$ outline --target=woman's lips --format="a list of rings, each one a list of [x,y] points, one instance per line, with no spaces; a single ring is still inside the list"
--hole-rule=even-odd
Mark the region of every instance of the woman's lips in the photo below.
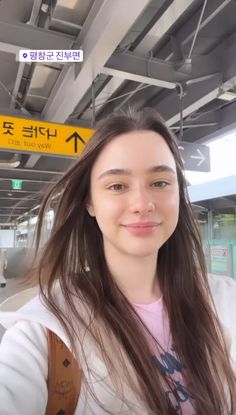
[[[153,222],[145,222],[141,223],[133,223],[124,225],[129,232],[135,235],[148,235],[153,233],[159,225],[159,223]]]

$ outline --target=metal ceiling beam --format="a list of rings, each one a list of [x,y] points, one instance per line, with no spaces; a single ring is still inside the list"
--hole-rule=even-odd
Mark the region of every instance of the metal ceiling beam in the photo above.
[[[34,193],[38,193],[38,191],[36,190],[22,190],[6,189],[0,189],[0,192],[4,192],[13,193],[11,194],[16,193],[30,193],[30,194]],[[0,208],[1,210],[1,206]]]
[[[74,122],[74,121],[82,127],[83,127],[85,122],[87,128],[91,128],[93,117],[93,110],[91,105],[92,97],[91,89],[89,89],[81,101],[77,105],[72,118],[67,120],[67,123],[70,124]],[[100,101],[102,105],[105,98],[101,98],[110,95],[109,90],[111,87],[110,78],[105,75],[100,74],[95,80],[93,85],[93,89],[95,98],[95,106],[100,105],[99,101]],[[96,100],[96,96],[100,96],[101,100]],[[83,112],[83,118],[79,115]],[[120,79],[115,79],[120,83]],[[79,121],[76,117],[80,116]],[[110,87],[106,87],[107,83]]]
[[[219,76],[214,76],[212,79],[198,84],[191,85],[188,87],[187,94],[183,100],[183,118],[193,113],[217,97],[219,90],[220,80]],[[159,112],[165,117],[166,122],[168,126],[172,126],[180,120],[180,114],[178,110],[180,107],[179,97],[176,94],[170,93],[169,96],[158,102],[154,100],[149,101],[148,105],[155,106],[157,107]]]
[[[21,200],[22,204],[24,202],[26,202],[31,201],[36,199],[34,198],[30,198],[28,197],[23,200],[22,199],[18,197],[19,198],[13,197],[1,197],[0,200],[18,200],[20,202]]]
[[[198,24],[201,13],[202,8],[200,7],[180,28],[174,35],[176,43],[186,47],[192,40],[195,34],[196,28]],[[199,30],[203,29],[209,23],[229,4],[231,0],[214,0],[214,2],[208,1],[204,13],[202,22],[200,26]],[[167,19],[164,18],[164,14],[155,25],[158,32],[158,23],[159,23],[161,27],[166,28],[161,24],[164,23],[168,26],[165,26],[170,29],[171,25],[176,22],[175,17],[178,12],[179,0],[175,0],[171,5],[166,11]],[[173,47],[171,40],[165,44],[165,46],[158,50],[158,57],[167,61],[173,58]],[[148,96],[152,96],[153,92],[145,91],[138,93],[138,102],[142,103],[146,101]],[[187,2],[183,2],[182,6],[182,12],[187,11],[187,8],[191,6]],[[156,43],[154,46],[154,39],[150,36],[150,41],[149,46],[151,45],[150,49],[156,49]],[[156,41],[157,45],[160,38],[160,31]],[[107,115],[106,107],[103,115]],[[142,41],[145,42],[145,37]],[[135,51],[139,49],[135,49]]]
[[[80,99],[82,99],[86,92],[90,87],[93,81],[100,72],[106,62],[130,28],[151,0],[129,0],[129,8],[133,13],[127,13],[127,0],[122,0],[115,2],[112,0],[104,0],[99,2],[101,5],[93,19],[89,27],[85,24],[85,29],[81,31],[76,42],[84,51],[84,61],[78,74],[78,68],[73,64],[64,68],[55,85],[42,114],[45,119],[52,121],[64,122],[74,110]]]
[[[153,26],[143,39],[135,49],[136,54],[145,55],[155,47],[158,42],[163,36],[182,15],[184,12],[185,14],[187,10],[194,2],[194,0],[174,0],[167,10],[163,14]]]
[[[52,17],[50,21],[50,28],[52,28],[52,30],[55,30],[55,28],[62,32],[64,32],[69,29],[78,33],[78,31],[82,29],[82,25],[80,25],[64,20]],[[70,34],[72,34],[71,32]]]
[[[176,43],[182,46],[182,47],[187,55],[189,51],[187,47],[189,45],[190,50],[190,44],[195,34],[201,13],[202,7],[201,7],[185,22],[178,30],[174,32],[174,38]],[[232,0],[216,0],[213,2],[208,2],[205,9],[202,21],[199,28],[199,32],[207,26],[212,20],[216,18],[231,1]],[[169,42],[165,43],[164,47],[163,47],[156,52],[160,58],[169,61],[170,59],[174,59],[173,45],[170,38]],[[147,93],[149,92],[148,90],[146,95],[143,94],[143,98],[139,96],[140,103],[141,102],[148,100],[148,94],[152,101],[152,95]],[[219,64],[221,61],[221,56],[219,59]]]
[[[0,21],[0,51],[11,53],[18,55],[20,49],[41,49],[47,47],[47,49],[70,49],[71,45],[73,41],[73,36],[65,35],[41,28],[21,23],[16,23]]]
[[[108,75],[117,77],[123,80],[129,80],[133,81],[157,86],[169,89],[175,89],[175,83],[171,82],[175,74],[173,70],[173,66],[169,65],[162,61],[157,61],[155,58],[155,70],[157,66],[161,73],[153,70],[154,62],[153,60],[150,62],[144,57],[137,56],[131,53],[125,53],[127,54],[116,55],[112,56],[109,60],[105,67],[102,69],[102,73]],[[154,73],[159,75],[156,79]],[[183,74],[179,75],[185,78]]]
[[[39,154],[31,154],[29,158],[25,164],[26,169],[27,168],[31,168],[34,167],[39,159],[40,159],[41,155]]]
[[[208,76],[221,69],[219,58],[215,53],[208,56],[198,56],[193,57],[190,71],[177,71],[175,67],[174,63],[155,58],[151,59],[137,55],[131,52],[128,52],[121,55],[115,55],[110,58],[106,65],[102,70],[103,73],[120,77],[127,80],[128,79],[134,81],[170,89],[175,89],[177,82],[184,82],[205,76]]]
[[[211,55],[217,62],[217,58],[221,66],[221,73],[203,81],[190,83],[187,87],[186,91],[187,93],[183,100],[183,117],[185,117],[196,111],[217,97],[219,93],[219,87],[223,87],[223,89],[228,90],[236,84],[236,36],[233,35],[215,49],[208,57],[211,58]],[[148,105],[157,106],[159,111],[165,118],[169,126],[176,124],[180,119],[178,108],[180,107],[179,102],[179,98],[176,93],[170,92],[162,101],[159,97],[152,99],[148,102]]]
[[[195,33],[201,13],[202,6],[187,20],[185,24],[180,27],[174,34],[175,39],[178,44],[184,46],[188,45],[192,40],[195,34]],[[213,19],[215,19],[232,0],[214,0],[214,2],[208,1],[204,12],[203,19],[199,28],[199,35],[201,30],[205,28]],[[171,39],[158,51],[158,57],[168,60],[173,57],[173,47]]]
[[[10,217],[8,218],[15,216],[15,217],[19,216],[19,212],[17,215],[16,213],[14,214],[8,213],[10,214],[1,214],[0,212],[0,217]]]
[[[27,168],[28,169],[18,168],[4,167],[4,169],[1,169],[0,167],[0,174],[2,170],[13,171],[19,173],[17,172],[24,173],[32,173],[45,174],[62,175],[65,173],[63,172],[54,171],[46,170],[38,170]]]
[[[192,143],[197,142],[199,137],[205,136],[208,133],[215,131],[219,128],[220,124],[220,112],[213,110],[213,106],[211,111],[206,109],[206,115],[203,111],[201,115],[196,113],[195,117],[191,118],[191,116],[186,118],[183,123],[184,135],[183,140]],[[180,124],[170,127],[177,135],[180,131]]]
[[[26,24],[35,25],[39,16],[40,11],[42,6],[42,0],[34,0],[34,2],[32,8],[31,15],[29,20]]]
[[[30,208],[26,207],[22,207],[8,206],[1,206],[0,211],[4,209],[8,209],[21,210],[26,210]],[[1,217],[1,212],[0,215]]]
[[[43,184],[48,183],[55,183],[55,181],[41,180],[29,179],[25,179],[23,177],[22,181],[24,182],[35,183]],[[0,182],[3,181],[10,181],[13,179],[11,178],[4,178],[0,177]]]
[[[207,127],[217,126],[217,123],[215,122],[210,122],[208,123],[190,123],[192,124],[188,123],[183,125],[183,129],[201,128],[205,127],[209,128]],[[169,128],[175,130],[173,131],[178,131],[180,130],[180,126],[176,127],[171,127]]]
[[[202,117],[201,117],[199,112],[199,118],[195,122],[201,122],[207,120],[213,120],[213,116],[216,122],[217,120],[217,125],[210,128],[205,128],[198,131],[189,130],[184,133],[184,140],[189,141],[201,143],[208,143],[215,139],[217,136],[221,136],[226,134],[231,131],[236,130],[236,120],[235,116],[236,112],[236,102],[233,103],[229,104],[223,108],[217,110],[213,113],[209,113],[205,118],[204,113]],[[225,104],[221,100],[221,105]],[[220,106],[220,100],[219,103]]]
[[[156,44],[160,38],[162,38],[176,21],[194,2],[194,0],[174,0],[171,4],[163,14],[157,21],[139,44],[134,50],[135,53],[146,55],[150,51],[151,51]],[[106,103],[116,90],[121,87],[121,86],[124,81],[124,79],[113,76],[113,78],[109,81],[105,87],[97,96],[95,100],[95,113],[101,112]],[[85,113],[85,119],[91,118],[91,110],[87,110]],[[86,107],[86,104],[83,106]]]
[[[15,84],[13,89],[11,98],[10,107],[11,109],[15,108],[15,106],[17,99],[19,88],[21,83],[24,70],[25,66],[25,63],[23,62],[19,62],[18,69],[16,77]]]
[[[174,34],[174,38],[176,43],[186,50],[186,55],[188,52],[187,47],[191,43],[194,37],[199,20],[201,14],[202,6],[187,20],[185,24],[180,27]],[[203,29],[215,18],[216,18],[231,1],[232,0],[216,0],[213,2],[208,1],[204,13],[202,21],[199,27],[199,33]],[[167,61],[174,59],[173,45],[170,36],[170,40],[159,50],[158,48],[158,57]],[[219,63],[221,60],[219,58]]]

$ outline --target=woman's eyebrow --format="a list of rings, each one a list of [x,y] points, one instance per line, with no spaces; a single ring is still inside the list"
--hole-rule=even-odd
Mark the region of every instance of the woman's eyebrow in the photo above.
[[[113,169],[110,169],[102,173],[98,178],[99,180],[104,177],[114,175],[131,175],[132,173],[133,172],[129,169],[122,169],[117,168]],[[147,173],[166,172],[176,175],[176,173],[174,169],[167,165],[156,165],[158,166],[154,166],[147,170]]]
[[[100,179],[106,176],[117,175],[131,175],[132,173],[130,169],[120,169],[116,168],[114,169],[110,169],[102,173],[98,178],[99,179]]]
[[[170,174],[176,175],[176,171],[171,167],[167,165],[158,165],[153,167],[149,169],[148,168],[148,173],[165,172],[172,173]]]

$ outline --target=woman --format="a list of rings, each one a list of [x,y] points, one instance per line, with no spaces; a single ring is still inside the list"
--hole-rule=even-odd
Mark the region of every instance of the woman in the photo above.
[[[0,413],[44,415],[47,402],[47,328],[55,332],[75,353],[83,373],[81,392],[75,414],[142,414],[227,415],[236,413],[236,383],[230,360],[229,339],[216,316],[208,286],[203,251],[187,194],[178,147],[172,135],[156,112],[150,108],[139,112],[112,115],[100,125],[88,143],[78,162],[49,192],[42,203],[38,224],[36,259],[38,258],[43,218],[50,207],[56,203],[56,214],[52,231],[36,269],[39,278],[41,294],[16,312],[3,314],[0,321],[11,327],[4,337],[0,351]]]

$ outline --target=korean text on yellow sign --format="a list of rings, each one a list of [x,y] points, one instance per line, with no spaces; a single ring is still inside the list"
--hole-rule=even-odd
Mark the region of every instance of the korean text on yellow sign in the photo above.
[[[43,153],[52,155],[79,156],[83,149],[85,144],[89,139],[93,133],[94,130],[61,124],[58,124],[30,119],[18,118],[4,115],[0,115],[0,149],[8,150],[15,150],[21,152],[28,152]]]

